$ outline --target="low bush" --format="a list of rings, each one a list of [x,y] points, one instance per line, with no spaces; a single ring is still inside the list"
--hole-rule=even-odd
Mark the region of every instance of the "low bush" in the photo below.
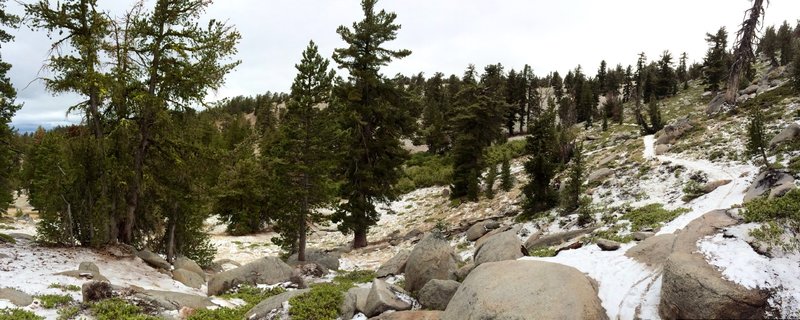
[[[47,309],[51,309],[69,304],[74,301],[72,296],[64,294],[65,295],[51,294],[44,295],[34,296],[39,299],[41,303],[41,306]]]
[[[145,314],[144,314],[141,308],[126,301],[118,298],[114,298],[93,303],[89,306],[90,312],[98,320],[157,320],[161,318]]]
[[[333,320],[338,318],[339,308],[343,302],[345,292],[353,286],[350,284],[323,283],[312,286],[310,291],[301,295],[293,297],[288,301],[290,306],[289,313],[292,319],[301,320]]]
[[[33,312],[21,309],[15,309],[0,309],[0,319],[9,320],[44,320],[45,318],[37,315]]]
[[[624,214],[622,218],[631,221],[631,231],[640,231],[647,228],[658,228],[662,223],[670,221],[684,213],[689,212],[689,209],[681,208],[674,210],[670,210],[664,209],[662,204],[651,204],[634,209]]]
[[[684,202],[688,202],[706,194],[702,184],[694,180],[689,179],[683,189],[684,195],[682,199]]]
[[[375,271],[369,270],[353,270],[355,271],[342,272],[335,276],[333,281],[339,284],[371,283],[375,279],[376,275]]]
[[[73,291],[78,292],[76,291],[81,291],[81,287],[76,285],[66,285],[58,283],[53,283],[48,286],[48,288],[62,289],[60,290],[67,291]]]
[[[555,249],[547,247],[548,248],[539,248],[529,252],[529,256],[540,257],[551,257],[556,256],[557,253]]]

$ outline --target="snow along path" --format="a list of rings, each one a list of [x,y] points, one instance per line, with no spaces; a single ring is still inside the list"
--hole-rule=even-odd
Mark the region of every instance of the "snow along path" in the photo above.
[[[654,269],[625,256],[626,251],[635,246],[635,243],[629,243],[614,251],[602,251],[595,245],[585,246],[579,249],[563,251],[554,257],[524,257],[519,260],[549,261],[574,267],[597,281],[599,285],[598,296],[610,319],[659,319],[658,309],[662,280],[660,269]],[[755,172],[756,168],[748,165],[728,166],[721,166],[705,160],[693,160],[663,155],[655,155],[654,148],[655,139],[652,135],[642,138],[645,145],[644,157],[649,160],[657,160],[661,162],[669,162],[683,166],[690,170],[705,172],[710,180],[730,179],[730,183],[690,202],[691,211],[680,216],[662,227],[658,234],[672,233],[685,227],[693,220],[712,210],[728,208],[743,201],[743,192],[750,183],[751,174],[742,174],[748,172]]]

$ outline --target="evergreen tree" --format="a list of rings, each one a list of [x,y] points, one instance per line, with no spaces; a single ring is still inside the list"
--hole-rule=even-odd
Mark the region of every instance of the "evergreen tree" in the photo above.
[[[555,124],[555,112],[547,111],[531,123],[529,130],[529,135],[526,140],[525,154],[530,156],[524,164],[524,168],[529,181],[523,188],[523,193],[525,197],[523,206],[525,215],[532,218],[539,213],[555,207],[558,203],[558,191],[551,183],[561,160],[559,146],[557,141],[558,136]]]
[[[498,173],[496,164],[492,163],[489,166],[484,183],[485,183],[485,196],[490,199],[493,199],[495,194],[494,187]]]
[[[678,80],[675,72],[672,66],[672,54],[668,51],[664,51],[658,63],[658,70],[656,87],[654,92],[657,98],[662,98],[674,95],[676,92]]]
[[[501,170],[500,174],[501,178],[501,188],[506,192],[510,191],[513,187],[514,183],[514,179],[511,173],[510,161],[508,156],[504,156],[501,163]]]
[[[720,83],[724,80],[728,73],[728,53],[726,53],[728,40],[728,33],[723,26],[714,34],[706,33],[706,41],[709,46],[703,65],[703,82],[706,86],[706,90],[716,93],[720,90]]]
[[[447,93],[442,73],[436,73],[434,76],[427,80],[424,97],[424,105],[422,121],[423,128],[423,133],[429,152],[436,154],[442,154],[450,148],[451,138],[449,115],[452,113],[450,109],[450,100]]]
[[[662,129],[664,125],[662,121],[661,113],[660,108],[656,99],[650,99],[648,106],[648,115],[650,119],[651,126],[650,127],[650,133],[654,133]]]
[[[778,45],[778,39],[776,31],[774,26],[768,26],[765,31],[763,36],[760,42],[757,50],[768,58],[772,67],[776,67],[779,66],[779,61],[777,57]]]
[[[750,113],[750,119],[747,130],[747,139],[746,150],[748,155],[753,156],[760,156],[764,164],[768,168],[772,167],[767,157],[766,152],[768,146],[768,142],[765,130],[763,114],[759,106],[753,106]]]
[[[793,88],[796,93],[800,93],[800,67],[796,67],[800,65],[800,50],[799,50],[795,53],[794,62],[794,66],[796,66],[792,68],[792,80]]]
[[[784,21],[777,31],[777,40],[778,48],[781,54],[780,57],[780,65],[785,65],[792,61],[794,54],[794,40],[793,32],[787,21]]]
[[[408,111],[403,108],[403,97],[398,91],[380,72],[380,68],[395,59],[404,58],[412,53],[408,50],[392,50],[385,47],[386,43],[395,39],[400,26],[395,23],[396,14],[384,11],[375,12],[376,0],[362,0],[364,19],[353,24],[351,28],[340,26],[337,30],[347,47],[336,49],[333,56],[339,67],[348,71],[349,81],[338,83],[334,90],[334,100],[341,105],[335,106],[341,128],[346,132],[341,145],[341,152],[346,155],[340,165],[344,182],[340,188],[341,203],[333,216],[333,221],[339,224],[339,230],[346,234],[352,232],[354,236],[353,247],[358,248],[367,246],[367,231],[380,219],[374,203],[388,201],[396,198],[395,184],[401,175],[400,167],[408,156],[398,137],[410,134],[413,127],[413,121]]]
[[[634,86],[634,75],[631,64],[630,66],[629,64],[625,70],[624,78],[623,93],[623,102],[628,102],[631,98],[633,96],[635,87]]]
[[[0,174],[0,217],[6,212],[6,210],[13,200],[12,193],[17,187],[14,182],[16,176],[18,175],[20,154],[18,150],[19,146],[15,146],[14,136],[15,134],[9,124],[13,115],[21,106],[15,103],[16,93],[7,74],[11,67],[11,64],[5,62],[0,59]],[[19,20],[17,16],[5,12],[5,0],[0,1],[0,26],[15,27]],[[13,38],[6,30],[0,29],[0,44],[11,41]]]
[[[688,71],[687,66],[688,56],[686,52],[683,52],[679,59],[679,64],[676,70],[676,75],[678,82],[682,84],[684,90],[688,89]]]
[[[600,92],[604,93],[607,91],[606,82],[606,78],[608,74],[607,70],[607,64],[605,60],[602,60],[599,69],[598,67],[598,72],[595,78],[599,84],[600,85],[599,90],[600,88]]]
[[[263,167],[255,155],[252,138],[239,144],[231,154],[229,162],[223,162],[223,168],[213,193],[214,197],[212,211],[217,214],[227,225],[227,233],[234,235],[245,235],[262,231],[271,218],[269,209],[267,205],[268,186],[264,183],[272,178]]]
[[[557,71],[553,73],[551,81],[551,87],[553,88],[554,94],[556,98],[556,101],[560,101],[562,98],[564,93],[563,90],[563,81],[561,77]]]
[[[507,106],[500,93],[499,87],[502,83],[502,65],[490,65],[485,68],[480,85],[474,80],[474,67],[469,67],[462,82],[464,85],[456,100],[457,114],[454,120],[455,139],[453,149],[453,183],[451,187],[451,198],[473,201],[478,200],[478,179],[486,164],[484,157],[484,152],[486,148],[503,137],[502,128]]]
[[[574,153],[569,168],[568,175],[569,179],[563,193],[562,200],[562,208],[565,214],[568,214],[573,212],[580,207],[580,199],[583,192],[584,174],[585,167],[583,156],[583,149],[582,144],[579,143],[575,148]]]
[[[280,190],[278,198],[283,200],[279,210],[275,226],[281,237],[278,243],[290,248],[297,247],[298,261],[305,261],[306,237],[309,232],[308,224],[322,221],[326,218],[318,210],[333,203],[335,191],[333,178],[334,162],[335,157],[330,146],[336,145],[334,132],[329,117],[321,106],[330,101],[334,72],[328,68],[329,62],[319,55],[317,46],[311,41],[304,52],[300,64],[296,65],[298,72],[292,85],[291,99],[287,105],[287,111],[280,126],[280,135],[270,154],[275,160],[273,166]]]

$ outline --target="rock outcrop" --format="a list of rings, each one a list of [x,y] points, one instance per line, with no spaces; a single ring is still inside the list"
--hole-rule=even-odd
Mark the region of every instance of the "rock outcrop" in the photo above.
[[[415,292],[422,288],[427,282],[433,279],[450,280],[455,280],[457,267],[456,264],[457,259],[453,249],[447,241],[442,236],[435,233],[430,233],[425,236],[413,249],[409,255],[406,265],[405,274],[405,289],[410,292]]]
[[[533,236],[526,241],[524,245],[528,251],[532,251],[536,249],[558,245],[569,242],[569,241],[592,232],[598,228],[592,227],[594,228],[588,228],[564,232],[545,236],[540,236],[534,239]]]
[[[748,202],[759,197],[765,196],[769,196],[773,189],[779,186],[786,185],[785,189],[789,184],[794,185],[794,177],[787,173],[776,170],[767,170],[760,173],[751,184],[746,191],[744,198],[744,202]]]
[[[746,319],[763,317],[766,309],[768,296],[766,292],[754,289],[749,289],[725,279],[719,271],[708,263],[703,255],[698,252],[697,241],[706,236],[714,234],[720,229],[739,223],[723,210],[717,210],[708,213],[693,221],[685,228],[678,233],[672,247],[672,252],[667,259],[663,269],[663,277],[659,312],[663,318],[670,319]]]
[[[490,220],[481,221],[474,224],[468,229],[466,233],[466,237],[468,241],[476,241],[490,231],[498,228],[500,226],[497,222]]]
[[[162,257],[148,250],[142,250],[136,253],[139,258],[140,258],[146,263],[151,266],[158,269],[169,270],[171,269],[171,265]]]
[[[376,277],[381,278],[386,277],[392,275],[399,275],[404,273],[408,259],[410,254],[410,250],[401,250],[394,256],[386,262],[380,266],[376,273]]]
[[[442,320],[467,320],[490,319],[506,320],[517,319],[607,319],[606,313],[602,306],[592,282],[582,273],[574,268],[559,264],[546,262],[514,260],[488,263],[480,265],[468,276],[452,298],[442,316]]]
[[[197,310],[198,309],[204,309],[215,305],[209,298],[202,296],[176,292],[151,290],[146,290],[142,292],[135,294],[134,297],[144,300],[167,310],[179,310],[184,307],[186,307]]]
[[[770,148],[775,148],[779,145],[783,143],[789,142],[800,139],[800,124],[796,123],[792,123],[778,134],[770,140],[769,144]]]
[[[193,272],[183,269],[177,269],[172,272],[173,279],[189,287],[198,289],[202,287],[205,282],[203,278],[197,274]]]
[[[435,310],[445,310],[448,304],[460,285],[459,282],[451,280],[441,280],[435,279],[428,282],[419,292],[418,296],[420,304],[426,309]]]
[[[305,255],[305,261],[301,262],[297,260],[297,254],[291,255],[287,260],[287,264],[294,266],[306,263],[314,263],[323,267],[329,270],[338,270],[340,265],[340,253],[336,252],[328,252],[318,249],[313,249],[311,248],[306,250]]]
[[[22,307],[27,306],[33,303],[33,297],[22,291],[12,288],[0,288],[0,300],[9,300],[13,304]]]
[[[211,278],[208,284],[208,295],[218,295],[239,284],[248,284],[252,285],[261,284],[275,284],[290,281],[293,275],[293,268],[276,257],[264,257],[235,269],[222,272],[215,275]]]
[[[512,230],[495,235],[490,238],[478,248],[474,254],[474,262],[477,267],[482,263],[509,260],[515,260],[525,255],[523,251],[524,249],[521,241],[517,238],[516,233]]]

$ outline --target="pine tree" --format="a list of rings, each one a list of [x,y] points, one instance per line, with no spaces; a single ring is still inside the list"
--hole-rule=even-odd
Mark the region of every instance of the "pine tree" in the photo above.
[[[485,196],[490,199],[493,199],[495,194],[494,187],[498,173],[496,164],[490,164],[484,181],[485,185]]]
[[[607,64],[605,60],[602,60],[599,69],[598,67],[598,72],[595,78],[599,84],[600,86],[599,85],[600,92],[605,93],[608,89],[606,86],[606,78],[608,74],[607,70]]]
[[[506,192],[510,191],[513,187],[514,183],[514,179],[511,173],[510,161],[508,156],[504,156],[501,163],[501,170],[500,174],[501,178],[501,188]]]
[[[799,50],[795,53],[794,62],[794,66],[792,70],[792,80],[793,88],[796,93],[800,93],[800,66],[800,54],[800,50]]]
[[[0,216],[3,215],[10,204],[13,200],[12,193],[14,189],[17,189],[13,181],[19,170],[19,160],[20,156],[17,145],[15,147],[14,136],[15,134],[9,124],[16,111],[21,107],[15,103],[16,93],[7,74],[11,67],[10,64],[0,60],[0,98]],[[5,1],[0,1],[0,26],[15,27],[19,21],[19,17],[5,12]],[[0,44],[11,41],[13,38],[6,30],[0,29]]]
[[[334,132],[330,119],[325,110],[320,109],[323,104],[329,103],[334,72],[328,68],[329,62],[319,55],[317,47],[312,40],[303,53],[301,62],[295,66],[298,72],[292,85],[291,99],[287,105],[287,110],[280,127],[280,134],[269,155],[275,159],[273,167],[280,189],[278,198],[283,200],[277,215],[275,227],[281,237],[279,243],[290,248],[297,248],[298,261],[305,261],[306,237],[309,231],[308,223],[322,222],[326,217],[317,210],[332,204],[335,192],[333,176],[335,155],[329,146],[336,145]]]
[[[679,59],[679,64],[676,70],[676,76],[679,83],[682,83],[683,90],[688,90],[688,79],[689,81],[687,65],[688,57],[687,52],[683,52]]]
[[[553,73],[551,81],[551,85],[553,89],[556,99],[556,101],[560,101],[562,98],[564,93],[563,90],[563,81],[561,77],[557,71]]]
[[[656,83],[654,95],[658,98],[663,98],[674,95],[676,91],[678,81],[674,70],[672,67],[672,55],[668,50],[663,52],[658,64],[657,83]]]
[[[780,65],[786,65],[793,59],[794,55],[794,49],[793,32],[791,28],[788,23],[784,21],[777,31],[777,40],[778,48],[780,51]]]
[[[523,188],[523,193],[525,197],[523,206],[525,215],[532,218],[539,213],[555,207],[558,203],[558,190],[552,186],[551,182],[561,161],[558,140],[558,135],[555,125],[555,112],[547,111],[532,122],[529,131],[529,135],[526,139],[525,154],[530,156],[524,164],[524,168],[529,181]]]
[[[484,150],[494,142],[503,138],[502,128],[507,105],[500,94],[499,86],[502,82],[502,65],[490,65],[485,68],[480,84],[474,80],[474,67],[470,66],[464,76],[462,90],[458,95],[456,100],[457,116],[453,119],[455,138],[453,149],[453,183],[451,187],[451,198],[478,201],[478,179],[486,164],[484,157]]]
[[[367,231],[380,219],[374,204],[396,198],[395,184],[401,176],[400,167],[408,156],[398,137],[410,134],[413,127],[413,121],[408,111],[403,108],[403,98],[398,91],[380,72],[380,68],[395,59],[401,59],[411,54],[410,50],[392,50],[385,47],[386,43],[396,38],[400,25],[395,23],[396,14],[384,11],[375,12],[376,0],[362,0],[364,19],[353,24],[351,28],[340,26],[337,31],[347,47],[336,49],[333,56],[339,67],[348,71],[349,81],[338,83],[334,90],[334,101],[342,105],[335,106],[341,128],[347,132],[341,144],[343,154],[347,154],[340,165],[344,182],[341,187],[339,196],[342,200],[333,217],[333,221],[339,224],[339,231],[354,234],[353,247],[358,248],[367,246]]]
[[[570,164],[568,174],[569,179],[563,193],[562,200],[562,208],[564,213],[568,214],[573,212],[580,207],[580,199],[583,192],[584,174],[585,167],[583,156],[583,146],[579,143],[575,148],[573,156]]]
[[[650,127],[650,133],[654,133],[662,129],[664,125],[662,119],[660,108],[656,99],[652,98],[648,105],[648,115],[650,119],[651,126]]]
[[[764,164],[767,168],[771,167],[770,163],[767,157],[766,152],[768,146],[768,142],[764,126],[764,121],[762,113],[759,106],[753,106],[750,115],[750,119],[747,131],[747,154],[751,156],[760,156]]]
[[[629,64],[625,70],[624,78],[623,93],[623,102],[627,102],[631,99],[634,94],[634,75],[631,64],[630,66]]]
[[[423,115],[422,119],[423,133],[429,153],[442,154],[450,148],[451,140],[451,129],[449,125],[448,116],[452,113],[450,109],[450,100],[447,93],[442,73],[436,73],[434,76],[427,80],[425,89]]]
[[[765,31],[763,36],[760,42],[759,41],[758,51],[766,56],[769,60],[772,67],[776,67],[779,66],[779,61],[777,57],[778,43],[778,39],[776,31],[774,26],[768,26]]]
[[[729,70],[728,65],[728,59],[726,50],[727,44],[727,32],[723,26],[715,35],[708,33],[706,35],[706,41],[709,45],[703,65],[703,73],[704,77],[703,82],[706,86],[706,90],[716,93],[720,90],[720,84],[725,78]]]

